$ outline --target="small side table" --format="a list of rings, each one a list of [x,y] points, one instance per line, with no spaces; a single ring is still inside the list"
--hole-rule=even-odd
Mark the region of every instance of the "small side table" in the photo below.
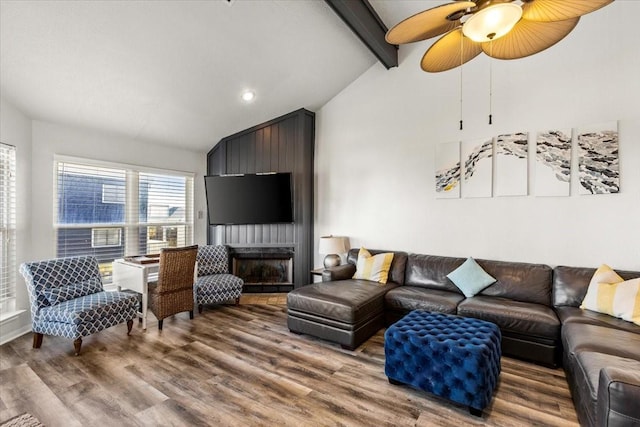
[[[322,276],[322,274],[325,269],[324,267],[320,267],[322,268],[317,268],[310,271],[311,275]]]
[[[314,277],[315,276],[321,277],[324,270],[324,267],[320,267],[312,270],[310,270],[310,275],[311,283],[315,282]]]

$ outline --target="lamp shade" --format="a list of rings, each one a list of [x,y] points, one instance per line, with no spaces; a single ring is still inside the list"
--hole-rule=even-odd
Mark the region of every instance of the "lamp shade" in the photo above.
[[[320,237],[319,246],[319,254],[339,254],[346,253],[346,248],[345,243],[343,237],[331,236],[324,236]]]
[[[522,8],[518,5],[511,3],[501,3],[492,5],[480,10],[474,14],[463,24],[462,31],[465,36],[476,42],[488,42],[499,38],[507,34],[521,18],[522,14]]]

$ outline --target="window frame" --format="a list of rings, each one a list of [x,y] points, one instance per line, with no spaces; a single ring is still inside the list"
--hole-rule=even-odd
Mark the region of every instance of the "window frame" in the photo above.
[[[16,204],[17,198],[16,182],[17,178],[17,148],[11,144],[0,143],[1,156],[0,154],[1,166],[0,189],[2,193],[0,197],[0,245],[2,246],[0,262],[0,310],[0,314],[10,313],[14,312],[16,307],[17,253],[16,241],[17,233],[17,208]]]
[[[124,196],[124,201],[118,201],[119,195],[118,191],[117,190],[113,192],[109,191],[104,191],[107,189],[116,189],[118,186],[111,184],[102,184],[102,203],[107,204],[125,204],[126,206],[126,188],[122,195]],[[107,200],[107,198],[105,198],[105,194],[116,194],[116,201],[111,200]]]
[[[54,253],[59,257],[59,234],[61,230],[82,229],[91,229],[91,245],[88,249],[88,255],[92,249],[108,248],[117,246],[94,246],[94,229],[111,228],[120,230],[120,243],[124,248],[124,256],[132,256],[141,254],[139,244],[146,244],[149,250],[149,242],[140,241],[140,233],[146,233],[149,226],[166,226],[183,227],[184,244],[188,246],[194,243],[195,214],[194,209],[195,202],[194,185],[195,173],[175,170],[154,168],[143,166],[59,155],[55,155],[53,165],[53,228],[55,236],[54,241]],[[61,223],[59,200],[59,193],[62,188],[59,181],[61,165],[75,165],[92,168],[103,168],[125,171],[125,188],[124,219],[118,222]],[[140,220],[139,192],[140,188],[141,176],[146,174],[167,177],[183,178],[185,182],[184,195],[184,221],[151,221],[147,216],[146,221]],[[110,283],[110,266],[108,262],[100,262],[104,283]],[[114,205],[118,204],[110,201],[104,202],[103,194],[99,196],[104,203]],[[103,192],[105,183],[100,186]]]
[[[118,227],[92,227],[91,230],[92,237],[91,238],[91,247],[95,248],[118,247],[122,245],[122,228]],[[105,244],[95,244],[96,238],[96,231],[106,231],[105,238]],[[112,231],[117,231],[117,244],[110,244],[109,241],[110,237],[108,233]]]

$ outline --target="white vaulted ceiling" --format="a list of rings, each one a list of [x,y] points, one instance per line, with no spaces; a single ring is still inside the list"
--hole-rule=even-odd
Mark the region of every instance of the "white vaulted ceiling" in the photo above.
[[[375,58],[323,1],[304,1],[224,0],[180,1],[0,1],[0,94],[33,119],[89,127],[130,137],[201,151],[209,150],[220,138],[301,107],[317,110],[375,63]],[[242,103],[240,96],[243,89],[254,89],[257,98],[250,104]]]

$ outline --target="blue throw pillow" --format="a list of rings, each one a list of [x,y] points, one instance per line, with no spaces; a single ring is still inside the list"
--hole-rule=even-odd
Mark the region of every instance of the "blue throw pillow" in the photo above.
[[[447,275],[447,276],[462,292],[467,298],[472,297],[490,285],[496,282],[496,279],[484,271],[482,268],[473,258],[469,257],[465,262],[456,269]]]

